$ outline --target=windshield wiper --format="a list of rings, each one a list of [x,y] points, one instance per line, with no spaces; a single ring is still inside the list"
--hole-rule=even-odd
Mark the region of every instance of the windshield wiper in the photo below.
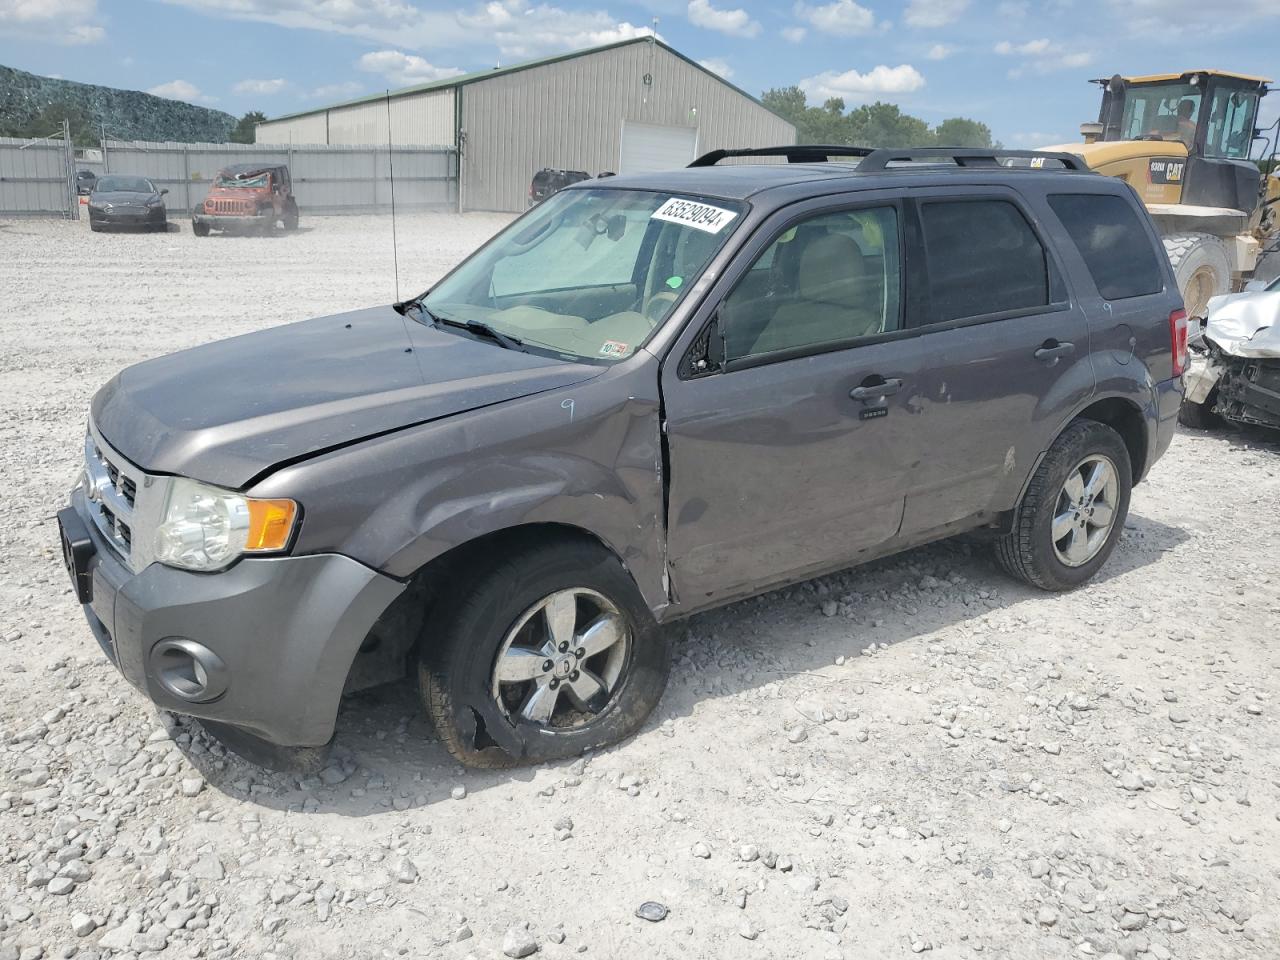
[[[437,323],[441,323],[465,329],[474,334],[488,338],[505,348],[523,352],[523,341],[497,330],[487,323],[477,320],[460,321],[446,318],[434,317]],[[430,315],[424,306],[423,311]]]
[[[522,340],[499,331],[484,321],[474,320],[463,321],[434,314],[425,305],[423,296],[393,304],[393,308],[403,315],[409,308],[416,308],[424,318],[436,327],[447,326],[464,329],[473,334],[487,338],[505,348],[524,352]]]

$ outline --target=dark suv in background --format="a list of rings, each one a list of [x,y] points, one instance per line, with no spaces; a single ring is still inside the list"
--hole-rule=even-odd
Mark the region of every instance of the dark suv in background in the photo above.
[[[466,764],[496,765],[576,755],[634,732],[661,696],[669,665],[665,624],[690,613],[962,532],[984,531],[1010,574],[1047,591],[1083,585],[1104,565],[1123,529],[1131,492],[1169,445],[1176,424],[1186,352],[1186,316],[1158,235],[1134,192],[1122,181],[1090,173],[1068,154],[789,147],[711,153],[688,169],[572,184],[523,216],[417,299],[293,324],[154,359],[124,370],[94,397],[85,444],[85,475],[59,517],[67,563],[93,633],[127,679],[163,708],[197,716],[246,755],[265,760],[322,756],[343,692],[416,673],[426,710],[449,749]],[[755,155],[791,163],[715,165]]]

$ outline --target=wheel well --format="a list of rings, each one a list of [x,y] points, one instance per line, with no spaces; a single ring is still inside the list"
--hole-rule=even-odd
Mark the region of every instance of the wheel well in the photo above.
[[[410,577],[406,589],[373,625],[352,662],[344,689],[348,693],[399,680],[411,670],[414,656],[423,644],[431,643],[430,616],[439,598],[448,594],[450,582],[472,564],[482,561],[485,556],[509,554],[535,542],[542,543],[551,538],[567,540],[575,539],[598,544],[616,556],[616,552],[596,536],[582,528],[560,523],[531,523],[508,528],[478,537],[450,549],[425,564]]]
[[[1129,453],[1133,480],[1135,485],[1144,474],[1147,456],[1147,423],[1142,413],[1136,405],[1122,398],[1114,397],[1097,401],[1079,413],[1076,419],[1089,419],[1111,426],[1121,437]]]

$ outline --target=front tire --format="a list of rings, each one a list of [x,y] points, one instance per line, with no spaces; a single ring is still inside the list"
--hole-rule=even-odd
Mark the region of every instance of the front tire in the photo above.
[[[192,225],[193,234],[197,237],[208,237],[210,233],[210,228],[207,224],[199,222],[193,222]]]
[[[501,560],[482,559],[462,566],[443,593],[443,608],[430,618],[442,626],[438,635],[427,638],[419,664],[420,692],[427,712],[449,752],[467,766],[496,768],[572,757],[621,740],[637,730],[661,697],[669,668],[667,640],[620,561],[600,545],[586,540],[557,539],[518,547]]]
[[[1046,591],[1065,591],[1085,583],[1096,574],[1113,551],[1127,517],[1132,485],[1132,470],[1127,448],[1115,429],[1092,420],[1078,420],[1069,425],[1052,445],[1035,472],[1015,512],[1011,531],[996,541],[996,559],[1008,574]]]
[[[1178,416],[1179,423],[1189,428],[1199,430],[1211,430],[1222,426],[1223,421],[1214,411],[1217,393],[1216,387],[1202,404],[1184,399],[1180,404]]]

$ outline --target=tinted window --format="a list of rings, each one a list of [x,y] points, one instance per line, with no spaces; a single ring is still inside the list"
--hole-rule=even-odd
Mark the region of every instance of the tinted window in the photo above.
[[[783,232],[769,245],[724,303],[721,310],[727,360],[876,335],[899,328],[900,256],[897,210],[885,207],[842,211],[813,218]]]
[[[1047,255],[1033,230],[1015,205],[999,200],[926,202],[921,208],[929,276],[933,323],[1048,305]]]
[[[1132,206],[1123,197],[1103,195],[1056,195],[1049,198],[1050,205],[1065,227],[1085,261],[1100,294],[1104,299],[1115,300],[1157,293],[1164,288],[1163,274],[1151,240]]]

